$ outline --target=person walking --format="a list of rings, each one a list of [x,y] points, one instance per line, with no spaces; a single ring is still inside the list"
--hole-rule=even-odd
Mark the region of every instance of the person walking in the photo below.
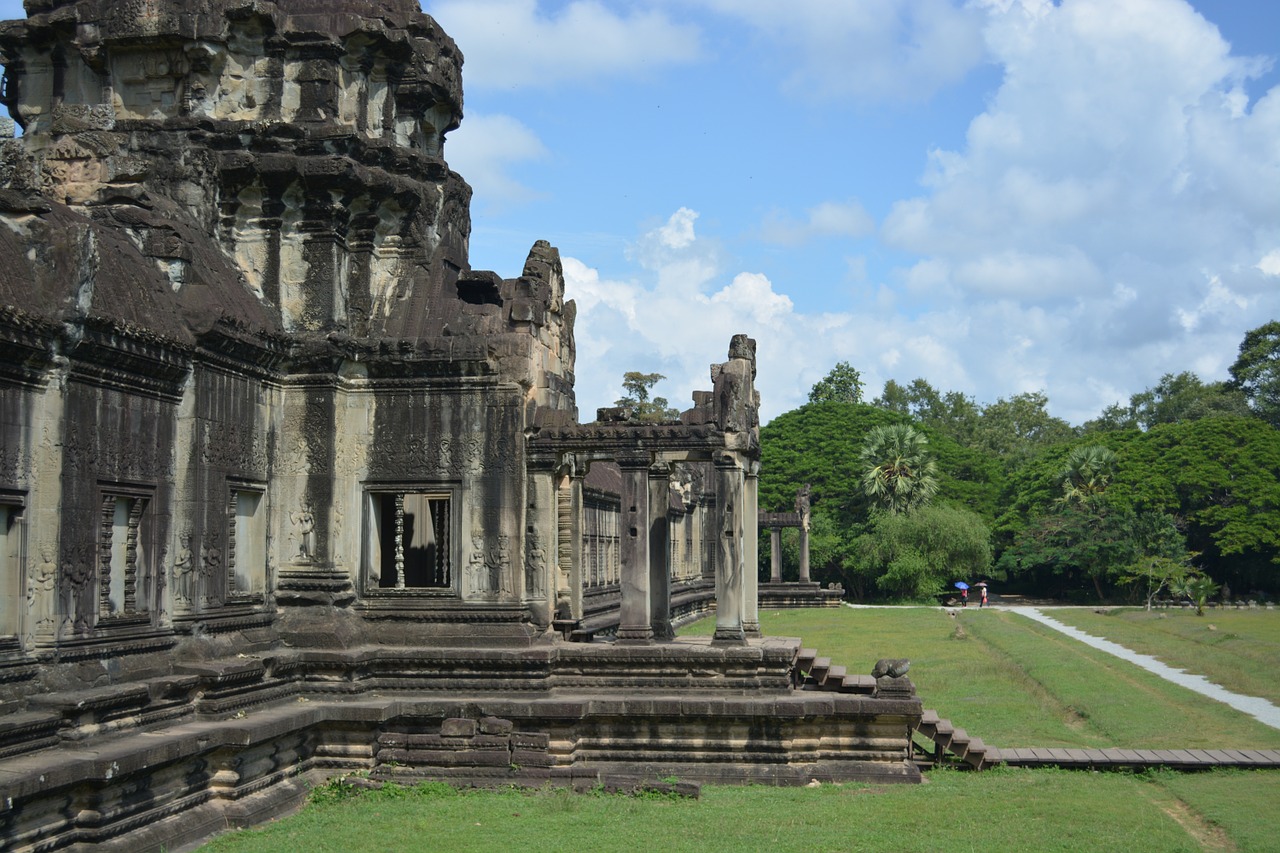
[[[967,586],[961,590],[962,607],[967,607],[968,601],[969,592]]]
[[[979,586],[980,592],[980,609],[986,606],[988,602],[988,591],[986,585]]]

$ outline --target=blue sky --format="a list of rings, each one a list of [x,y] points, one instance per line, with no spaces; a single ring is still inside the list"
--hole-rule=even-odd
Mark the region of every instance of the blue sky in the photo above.
[[[842,359],[861,369],[871,398],[889,377],[904,383],[918,377],[985,402],[1027,391],[1045,391],[1053,412],[1077,424],[1176,371],[1222,380],[1245,331],[1280,315],[1280,4],[1267,0],[923,0],[428,0],[424,4],[464,52],[465,120],[446,142],[445,157],[474,187],[471,263],[514,277],[534,239],[550,239],[565,259],[568,295],[578,301],[578,402],[585,420],[620,395],[625,370],[664,373],[658,392],[685,408],[692,390],[710,387],[707,365],[723,360],[731,333],[746,332],[759,340],[759,386],[766,419],[803,403],[810,386]],[[0,1],[0,12],[20,16],[19,3]]]

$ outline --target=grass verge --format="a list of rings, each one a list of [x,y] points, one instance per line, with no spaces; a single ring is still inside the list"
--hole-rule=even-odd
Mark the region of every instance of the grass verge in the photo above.
[[[1208,813],[1227,803],[1237,784],[1248,791],[1249,803],[1266,804],[1280,796],[1280,772],[1193,776],[1004,769],[979,773],[934,771],[922,786],[825,785],[817,789],[707,786],[699,800],[570,793],[563,790],[456,792],[435,784],[416,789],[390,789],[308,807],[297,815],[264,828],[226,834],[201,849],[210,853],[376,850],[502,851],[516,843],[528,850],[585,849],[605,852],[644,849],[705,852],[765,849],[778,853],[789,851],[1024,851],[1267,849],[1267,810],[1239,811],[1220,822]]]
[[[1165,610],[1118,609],[1100,613],[1086,609],[1052,610],[1053,618],[1091,634],[1114,641],[1134,651],[1154,657],[1171,666],[1208,677],[1221,686],[1236,693],[1263,698],[1280,705],[1280,680],[1275,673],[1280,658],[1280,614],[1264,610],[1210,611],[1203,617],[1196,616],[1192,610]]]
[[[879,657],[908,657],[913,661],[910,675],[924,704],[990,744],[1005,747],[1242,748],[1280,748],[1280,732],[1252,718],[1009,611],[966,609],[953,618],[940,608],[825,608],[818,610],[762,610],[761,627],[769,635],[802,637],[805,644],[853,672],[868,672]],[[714,626],[704,619],[681,633],[709,633]]]

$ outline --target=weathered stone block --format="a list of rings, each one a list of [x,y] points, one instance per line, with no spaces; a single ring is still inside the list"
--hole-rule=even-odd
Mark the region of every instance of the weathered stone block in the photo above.
[[[446,737],[463,737],[467,738],[472,737],[477,733],[478,729],[477,721],[470,719],[454,718],[442,720],[440,732],[441,736]]]
[[[509,734],[513,731],[514,725],[512,721],[495,717],[484,717],[479,722],[479,731],[484,734],[497,735],[505,735]]]
[[[513,732],[511,738],[512,747],[531,749],[545,749],[549,747],[550,737],[547,733]]]
[[[530,749],[513,749],[510,754],[510,762],[521,767],[548,767],[553,766],[554,762],[553,758],[547,752]]]

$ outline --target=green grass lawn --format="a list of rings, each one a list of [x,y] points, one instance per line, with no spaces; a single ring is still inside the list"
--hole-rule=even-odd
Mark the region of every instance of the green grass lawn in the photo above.
[[[940,608],[906,608],[786,610],[761,611],[762,630],[769,635],[802,637],[805,644],[853,672],[869,672],[879,657],[908,657],[913,661],[910,675],[925,705],[987,743],[1001,747],[1280,748],[1280,732],[1252,718],[1009,611],[967,608],[953,618]],[[680,633],[705,634],[714,629],[711,620],[703,620]],[[1054,611],[1055,619],[1059,614],[1089,611]]]
[[[300,814],[261,829],[231,833],[201,848],[212,853],[276,851],[419,850],[464,851],[546,850],[797,851],[1189,851],[1212,850],[1269,851],[1280,849],[1273,817],[1280,794],[1280,771],[1150,772],[1141,774],[1001,768],[977,773],[934,769],[921,786],[826,785],[815,789],[705,786],[700,800],[571,793],[562,790],[458,792],[439,784],[346,797],[335,797],[330,786]],[[1013,613],[969,608],[953,618],[937,608],[831,609],[761,612],[762,629],[772,636],[795,636],[852,672],[868,672],[879,657],[911,657],[911,676],[925,704],[996,746],[1240,747],[1280,748],[1280,732]],[[1074,624],[1134,647],[1123,632],[1167,631],[1163,646],[1200,662],[1203,674],[1224,684],[1231,670],[1256,680],[1266,674],[1261,658],[1245,663],[1196,651],[1235,644],[1229,633],[1264,645],[1275,640],[1276,620],[1230,622],[1217,613],[1221,638],[1197,621],[1151,620],[1068,611],[1084,618]],[[709,635],[715,625],[705,619],[680,633]]]
[[[1005,769],[972,773],[944,770],[930,772],[927,785],[911,786],[826,785],[817,789],[705,786],[700,800],[571,793],[564,790],[457,792],[439,784],[310,805],[299,814],[263,828],[224,835],[202,848],[207,853],[268,853],[429,850],[448,851],[564,850],[631,851],[815,851],[1127,851],[1276,850],[1270,816],[1280,798],[1280,772],[1262,771],[1189,775]]]
[[[1189,609],[1147,611],[1139,609],[1117,609],[1101,614],[1088,609],[1064,609],[1051,611],[1053,618],[1091,634],[1109,639],[1135,651],[1152,656],[1171,666],[1205,676],[1226,689],[1280,704],[1280,678],[1276,674],[1280,661],[1280,613],[1263,610],[1211,610],[1201,617]]]

